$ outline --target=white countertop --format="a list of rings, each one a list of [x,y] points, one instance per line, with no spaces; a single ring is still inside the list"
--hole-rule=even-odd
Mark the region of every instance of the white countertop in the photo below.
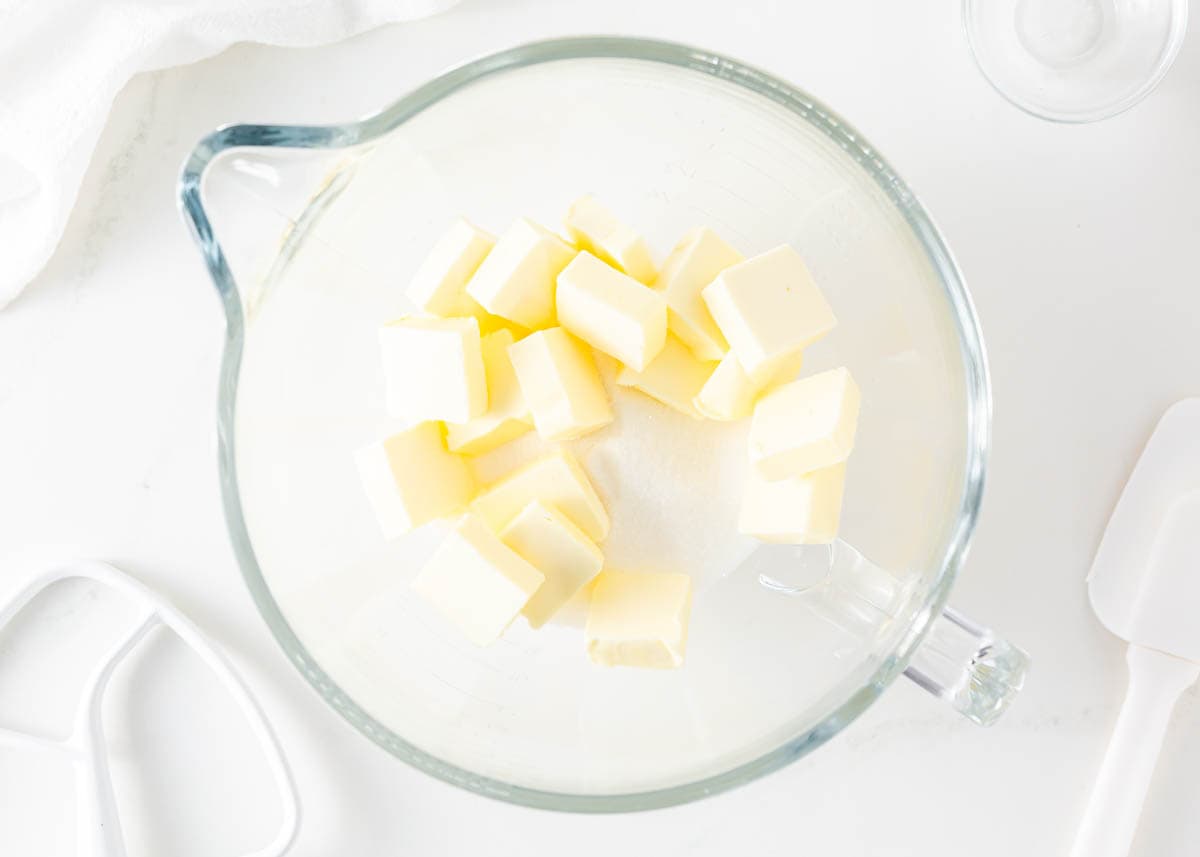
[[[1089,127],[1056,126],[1025,116],[993,93],[970,62],[954,2],[652,3],[636,0],[574,5],[544,0],[470,0],[446,15],[311,51],[243,45],[197,65],[139,77],[119,97],[64,240],[46,271],[0,318],[0,558],[50,543],[116,562],[167,594],[227,649],[260,695],[294,766],[305,814],[296,856],[405,854],[638,854],[1064,855],[1124,693],[1123,646],[1100,627],[1087,606],[1084,579],[1106,518],[1155,419],[1175,399],[1200,393],[1200,296],[1195,249],[1200,231],[1200,42],[1192,38],[1158,92],[1126,115]],[[812,756],[738,791],[677,809],[617,817],[578,817],[516,808],[459,791],[409,769],[351,730],[290,668],[253,608],[228,547],[217,496],[213,429],[220,316],[208,277],[175,211],[174,181],[184,153],[213,126],[233,121],[324,123],[367,113],[451,64],[522,41],[577,32],[635,33],[692,42],[770,69],[836,106],[886,153],[939,221],[974,293],[989,349],[995,389],[994,451],[984,516],[953,602],[1027,648],[1035,662],[1025,691],[1005,720],[989,730],[976,728],[907,683],[898,684],[856,724]],[[267,839],[275,805],[255,759],[221,731],[220,702],[188,691],[167,655],[141,660],[133,690],[187,712],[168,724],[145,717],[115,733],[112,752],[123,782],[130,854],[230,854]],[[1136,855],[1164,857],[1200,852],[1200,703],[1188,692],[1178,706],[1137,839]],[[0,754],[0,852],[31,857],[72,853],[54,819],[70,818],[69,803],[33,811],[11,755]],[[140,740],[183,728],[203,747],[167,774],[142,772],[130,761]],[[0,718],[20,717],[22,694],[3,690]],[[15,587],[20,568],[2,561],[0,592]]]

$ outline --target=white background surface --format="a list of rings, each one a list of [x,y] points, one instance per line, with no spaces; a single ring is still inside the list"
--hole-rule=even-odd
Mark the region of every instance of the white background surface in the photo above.
[[[1123,647],[1093,620],[1083,580],[1113,502],[1156,418],[1175,398],[1200,394],[1200,315],[1196,247],[1200,229],[1200,42],[1191,38],[1161,88],[1134,111],[1095,126],[1057,127],[1023,115],[993,93],[970,62],[954,2],[569,3],[546,0],[471,0],[440,18],[381,30],[339,46],[303,51],[241,46],[197,65],[136,78],[120,96],[64,240],[46,272],[0,319],[0,589],[16,587],[22,571],[13,558],[52,543],[117,562],[169,596],[229,650],[261,697],[290,754],[306,812],[295,855],[610,854],[1054,855],[1066,852],[1124,690]],[[995,444],[985,514],[953,601],[1029,649],[1036,662],[1024,694],[1005,720],[989,731],[973,727],[913,687],[900,683],[856,724],[813,756],[735,793],[672,810],[621,817],[577,817],[513,808],[459,791],[406,768],[347,727],[289,667],[250,604],[226,540],[217,495],[213,430],[220,315],[210,283],[175,212],[174,183],[179,163],[201,134],[228,121],[323,123],[367,113],[451,64],[528,39],[579,32],[630,32],[690,42],[763,66],[832,103],[885,152],[933,212],[958,256],[981,314],[995,385]],[[136,713],[112,728],[131,854],[233,854],[268,837],[276,810],[260,766],[221,705],[167,645],[141,656],[117,690]],[[1193,691],[1181,699],[1134,850],[1143,857],[1200,852],[1200,706]],[[22,786],[26,761],[0,751],[0,854],[69,854],[70,804]],[[0,722],[29,722],[32,706],[60,676],[0,668]],[[32,642],[0,638],[0,657],[29,658]],[[48,619],[74,631],[77,613],[64,607]],[[132,759],[158,739],[150,764]]]

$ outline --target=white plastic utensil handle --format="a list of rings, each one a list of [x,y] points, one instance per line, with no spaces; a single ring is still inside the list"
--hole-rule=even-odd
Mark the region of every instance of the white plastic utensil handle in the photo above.
[[[1174,706],[1180,694],[1200,677],[1200,664],[1137,645],[1130,645],[1127,654],[1129,682],[1126,696],[1090,800],[1077,833],[1070,857],[1124,857],[1128,854]]]
[[[76,561],[49,566],[0,608],[0,630],[44,589],[57,582],[73,578],[89,579],[107,585],[142,608],[140,619],[128,629],[121,640],[103,657],[87,681],[70,737],[61,741],[20,731],[0,729],[0,746],[11,746],[26,750],[61,753],[72,758],[76,767],[77,857],[125,857],[126,852],[109,769],[101,713],[104,694],[114,669],[152,629],[161,625],[173,631],[212,671],[241,710],[260,745],[277,786],[282,806],[282,820],[278,832],[266,846],[248,853],[245,857],[279,857],[289,849],[298,830],[300,813],[295,786],[278,741],[258,703],[228,661],[186,617],[153,591],[109,565],[92,561]]]
[[[103,695],[113,672],[122,659],[158,624],[157,617],[149,612],[137,625],[133,626],[100,663],[87,682],[69,743],[75,751],[77,824],[76,829],[76,854],[103,857],[126,854],[110,771],[101,715]]]

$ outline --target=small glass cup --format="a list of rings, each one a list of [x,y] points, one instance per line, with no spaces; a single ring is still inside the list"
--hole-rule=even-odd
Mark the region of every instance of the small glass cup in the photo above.
[[[1185,35],[1188,9],[1187,0],[963,0],[963,19],[968,42],[981,72],[999,93],[1027,113],[1056,122],[1083,123],[1108,118],[1129,109],[1152,91],[1173,64]]]

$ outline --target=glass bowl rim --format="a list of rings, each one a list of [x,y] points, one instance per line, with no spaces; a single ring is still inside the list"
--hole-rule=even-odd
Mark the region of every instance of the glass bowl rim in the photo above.
[[[255,605],[284,652],[319,695],[359,731],[396,757],[443,781],[486,796],[529,807],[590,813],[634,811],[672,806],[716,794],[768,774],[822,745],[859,716],[905,668],[932,622],[943,607],[974,530],[981,503],[990,433],[991,399],[985,352],[975,311],[955,262],[932,220],[905,183],[855,128],[818,100],[779,78],[717,53],[678,43],[619,36],[576,36],[527,43],[461,64],[425,83],[378,112],[356,121],[327,126],[225,125],[201,139],[183,163],[177,190],[181,214],[200,250],[225,312],[225,333],[219,375],[217,427],[219,479],[226,523],[234,552]],[[385,727],[357,705],[315,662],[288,624],[264,580],[251,544],[240,503],[234,444],[235,404],[245,328],[241,297],[220,243],[216,240],[202,200],[202,182],[207,169],[221,153],[238,148],[338,149],[372,141],[462,88],[493,75],[543,63],[578,59],[621,59],[659,63],[716,77],[774,101],[827,135],[872,176],[909,225],[941,281],[956,324],[966,387],[966,461],[957,514],[943,546],[941,565],[925,599],[898,645],[864,684],[814,726],[754,759],[692,782],[624,794],[565,793],[520,786],[472,772],[427,753]]]

